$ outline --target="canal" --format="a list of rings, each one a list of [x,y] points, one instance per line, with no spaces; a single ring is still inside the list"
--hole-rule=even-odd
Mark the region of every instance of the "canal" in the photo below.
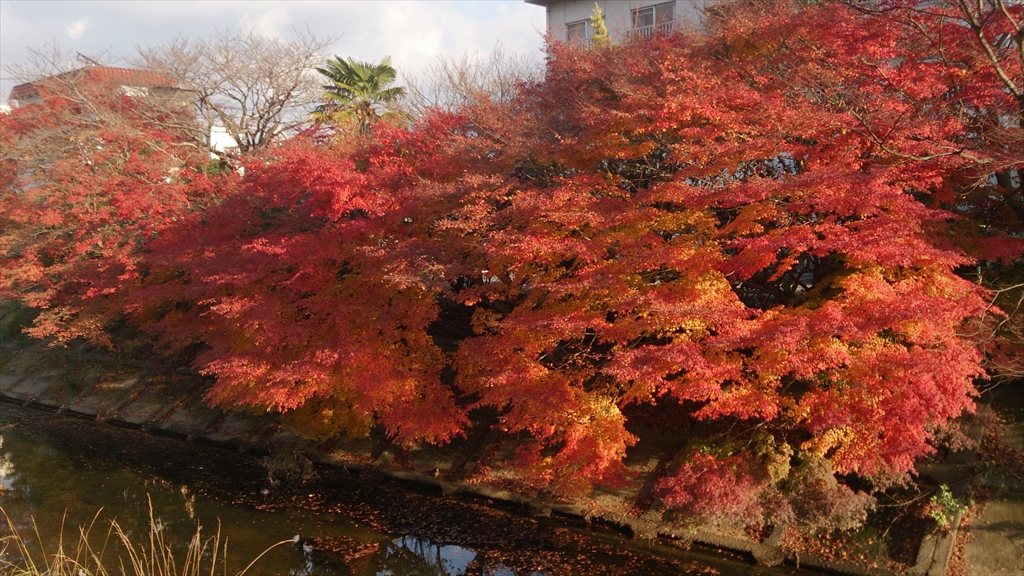
[[[65,549],[79,540],[79,526],[92,526],[87,536],[93,549],[103,549],[113,574],[119,542],[109,529],[114,519],[131,541],[148,544],[153,526],[181,559],[199,525],[204,543],[221,531],[215,574],[236,574],[268,548],[274,547],[247,571],[246,575],[456,575],[665,574],[776,575],[803,572],[790,567],[767,568],[753,565],[748,559],[715,551],[627,539],[613,530],[558,519],[532,518],[512,510],[501,510],[488,503],[423,494],[384,481],[353,477],[344,470],[313,466],[300,459],[293,461],[291,479],[271,481],[260,458],[111,425],[0,403],[0,507],[10,520],[0,519],[0,536],[9,537],[16,530],[39,562],[44,554],[52,554],[63,537]],[[20,560],[21,551],[8,540],[0,558],[0,574]],[[203,573],[210,573],[213,545],[206,545]]]

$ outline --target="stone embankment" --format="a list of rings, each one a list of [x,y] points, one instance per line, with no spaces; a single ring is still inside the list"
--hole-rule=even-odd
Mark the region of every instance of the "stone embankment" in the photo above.
[[[17,343],[7,342],[0,351],[0,400],[108,422],[231,449],[265,454],[271,470],[278,464],[286,474],[288,467],[307,460],[338,467],[361,477],[386,477],[437,494],[467,496],[518,508],[533,515],[560,515],[607,523],[637,538],[668,538],[742,553],[764,565],[776,565],[788,560],[779,543],[781,532],[777,530],[762,542],[709,530],[687,530],[663,521],[649,505],[652,486],[684,447],[676,440],[640,430],[640,441],[630,452],[627,464],[638,473],[631,489],[597,491],[585,500],[565,501],[540,493],[515,492],[509,464],[516,448],[514,442],[492,430],[492,422],[481,418],[466,436],[443,447],[425,445],[402,449],[373,434],[363,439],[335,438],[317,442],[299,437],[286,426],[278,415],[222,411],[207,405],[201,396],[211,381],[188,369],[169,370],[135,363],[123,363],[99,354],[49,348],[17,338]],[[956,533],[952,537],[926,539],[911,574],[944,575]],[[888,574],[884,570],[801,557],[788,559],[804,567],[848,574]]]

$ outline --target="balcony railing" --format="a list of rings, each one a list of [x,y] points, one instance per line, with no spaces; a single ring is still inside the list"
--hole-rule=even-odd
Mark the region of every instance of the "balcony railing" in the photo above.
[[[635,28],[628,33],[629,40],[639,40],[648,38],[655,35],[659,35],[671,33],[675,28],[675,21],[656,25],[639,27]]]

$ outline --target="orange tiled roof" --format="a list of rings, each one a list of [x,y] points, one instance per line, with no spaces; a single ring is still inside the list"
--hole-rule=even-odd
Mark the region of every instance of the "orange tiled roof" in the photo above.
[[[178,88],[177,83],[157,73],[148,71],[104,66],[90,66],[76,70],[17,85],[10,91],[9,100],[22,100],[33,97],[46,96],[40,92],[41,87],[45,92],[48,81],[52,80],[59,82],[71,80],[81,81],[83,78],[87,81],[99,83],[114,83],[150,87]]]

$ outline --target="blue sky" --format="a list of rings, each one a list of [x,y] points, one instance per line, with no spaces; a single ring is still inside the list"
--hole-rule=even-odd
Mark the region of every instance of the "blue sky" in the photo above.
[[[28,56],[26,48],[57,44],[61,49],[90,56],[106,53],[108,63],[117,64],[118,58],[133,54],[137,45],[155,45],[181,35],[198,38],[211,36],[215,30],[250,29],[267,36],[287,36],[293,28],[308,29],[317,36],[337,38],[329,53],[374,62],[389,54],[401,74],[413,74],[442,55],[458,56],[467,52],[487,53],[499,42],[507,52],[531,54],[541,59],[544,8],[517,0],[470,0],[285,1],[32,1],[0,0],[0,67],[4,69],[0,83],[0,100],[5,101],[11,87],[18,82],[6,69],[24,62]]]

